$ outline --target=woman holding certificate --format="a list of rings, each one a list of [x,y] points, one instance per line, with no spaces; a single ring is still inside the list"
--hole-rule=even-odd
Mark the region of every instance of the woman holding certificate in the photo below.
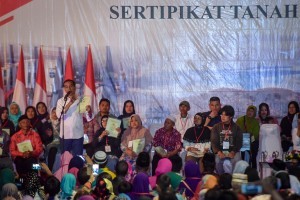
[[[130,122],[130,119],[131,115],[135,114],[135,110],[133,101],[129,100],[126,100],[124,103],[123,110],[123,114],[118,117],[122,122],[121,123],[121,130],[122,130],[121,134],[122,136],[122,132],[123,134],[124,132],[128,127]]]
[[[206,126],[204,126],[205,122],[205,115],[202,113],[196,113],[194,117],[194,122],[195,126],[188,129],[187,130],[183,138],[183,145],[187,152],[186,161],[192,160],[198,163],[200,171],[203,172],[204,170],[202,159],[205,153],[209,151],[211,149],[210,136],[211,132],[209,128]]]
[[[114,137],[114,136],[108,133],[110,132],[105,129],[107,129],[108,115],[104,115],[101,119],[101,127],[96,133],[93,139],[93,148],[94,152],[101,151],[105,152],[107,156],[107,165],[106,165],[110,170],[115,171],[115,166],[117,163],[122,153],[120,146],[121,141],[118,137]]]
[[[121,149],[123,152],[123,156],[119,159],[124,159],[132,164],[133,170],[135,167],[135,161],[137,157],[138,154],[143,151],[148,152],[149,152],[151,148],[152,136],[149,130],[142,126],[142,122],[139,115],[135,114],[133,114],[130,118],[130,125],[126,130],[123,135],[121,141]]]

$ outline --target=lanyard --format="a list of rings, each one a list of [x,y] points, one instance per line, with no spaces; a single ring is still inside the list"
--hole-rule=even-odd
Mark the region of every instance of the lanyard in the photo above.
[[[182,118],[181,116],[180,119],[181,125],[184,131],[187,123],[188,118],[188,114],[185,119],[186,119],[185,122],[186,123],[183,123]]]
[[[199,136],[197,138],[196,129],[194,126],[194,131],[196,142],[197,144],[202,135],[204,131],[205,127],[204,126]]]
[[[108,136],[106,136],[106,146],[108,146],[108,141],[109,143],[108,139]]]
[[[231,121],[227,130],[225,130],[224,122],[223,125],[222,123],[223,129],[225,132],[225,138],[228,138],[228,134],[230,130],[231,132]]]

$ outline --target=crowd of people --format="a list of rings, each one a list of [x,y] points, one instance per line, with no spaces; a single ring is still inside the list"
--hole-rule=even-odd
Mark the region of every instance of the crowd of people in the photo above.
[[[64,83],[65,96],[58,100],[56,107],[49,109],[43,101],[34,106],[28,106],[23,115],[17,103],[12,102],[9,107],[0,107],[0,187],[1,199],[95,199],[158,199],[162,200],[185,199],[203,199],[207,200],[228,199],[300,199],[300,169],[298,165],[300,145],[300,132],[299,105],[295,100],[288,103],[288,113],[279,124],[276,118],[271,116],[268,104],[262,102],[257,109],[253,104],[247,108],[244,116],[239,116],[235,122],[235,111],[232,105],[222,105],[218,97],[210,97],[208,112],[198,112],[194,116],[189,113],[190,105],[188,101],[179,102],[179,114],[166,117],[164,125],[153,134],[143,125],[140,116],[136,113],[133,100],[125,100],[122,114],[117,117],[110,113],[110,101],[104,98],[99,101],[99,112],[95,115],[88,104],[83,112],[78,109],[81,99],[76,93],[75,82],[67,79]],[[113,126],[117,121],[119,126]]]

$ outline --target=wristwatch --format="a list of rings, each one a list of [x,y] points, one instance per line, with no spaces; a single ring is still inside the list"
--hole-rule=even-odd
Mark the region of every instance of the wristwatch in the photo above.
[[[210,116],[206,117],[211,120],[213,118]]]

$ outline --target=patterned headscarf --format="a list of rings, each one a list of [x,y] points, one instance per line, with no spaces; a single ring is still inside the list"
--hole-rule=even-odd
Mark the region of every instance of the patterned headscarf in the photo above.
[[[23,192],[23,196],[27,195],[31,195],[29,196],[34,197],[37,191],[39,190],[40,186],[40,181],[37,172],[33,171],[29,172],[25,176],[23,184],[24,188]]]

